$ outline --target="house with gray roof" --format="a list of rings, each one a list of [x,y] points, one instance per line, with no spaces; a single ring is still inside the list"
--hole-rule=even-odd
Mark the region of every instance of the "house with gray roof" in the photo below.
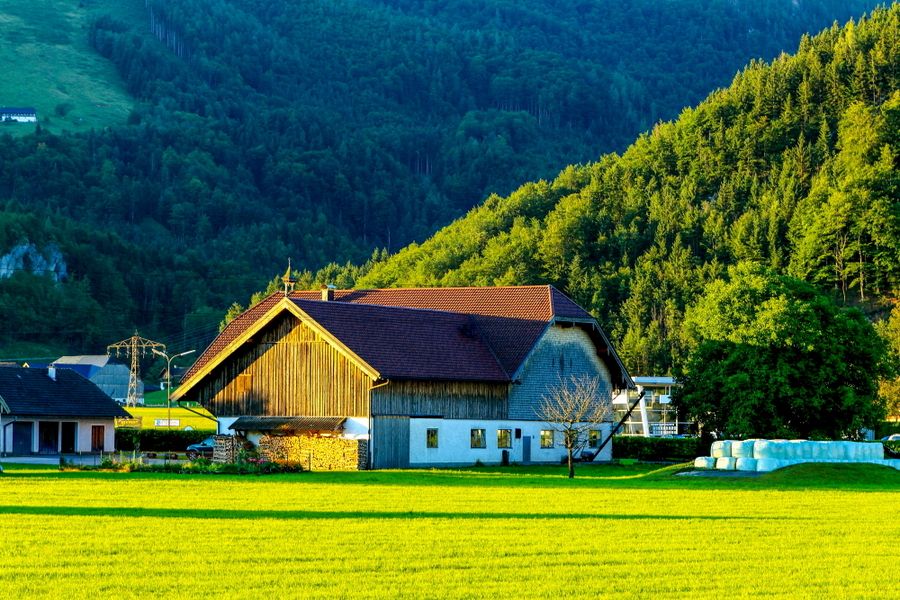
[[[109,452],[115,449],[114,429],[115,419],[129,416],[127,412],[92,383],[71,369],[51,368],[28,368],[8,367],[0,368],[0,449],[3,453],[17,455],[98,452]]]

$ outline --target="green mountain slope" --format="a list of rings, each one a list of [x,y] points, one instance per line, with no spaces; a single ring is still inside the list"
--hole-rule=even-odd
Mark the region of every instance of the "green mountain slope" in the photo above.
[[[202,347],[201,321],[212,334],[218,312],[265,283],[260,274],[282,269],[287,258],[311,270],[333,261],[362,261],[377,248],[393,249],[426,237],[494,192],[507,193],[524,182],[620,149],[659,118],[669,118],[731,78],[752,56],[774,57],[806,32],[866,11],[875,0],[761,0],[757,2],[624,0],[590,3],[573,0],[470,0],[445,4],[415,0],[312,0],[304,3],[261,0],[135,0],[32,3],[37,20],[16,0],[16,36],[40,36],[54,49],[82,39],[115,66],[128,93],[138,100],[124,124],[60,136],[44,128],[24,137],[0,134],[1,261],[43,240],[28,258],[42,263],[59,250],[69,269],[57,289],[77,286],[99,309],[68,323],[46,302],[22,310],[22,293],[41,286],[13,280],[42,274],[16,258],[12,277],[0,276],[0,295],[17,318],[0,325],[0,357],[12,343],[96,344],[129,336],[135,326],[150,337],[177,338]],[[524,214],[542,218],[556,199],[537,191]],[[501,223],[483,234],[539,235],[523,225],[513,231]],[[83,30],[70,24],[80,10],[94,16]],[[115,274],[97,282],[94,274],[112,264]],[[497,237],[492,243],[507,261],[513,257]],[[82,105],[74,100],[65,118],[78,118]],[[556,260],[567,270],[574,255],[568,250]],[[39,61],[42,72],[54,73],[54,58]],[[100,290],[111,280],[124,295]],[[616,298],[596,301],[618,307]],[[94,246],[92,254],[71,250]]]
[[[770,64],[753,63],[736,77],[730,87],[716,92],[694,109],[685,110],[676,121],[659,125],[620,155],[610,154],[592,165],[568,167],[553,180],[526,184],[506,197],[494,196],[422,244],[407,247],[390,258],[368,266],[355,282],[359,287],[554,283],[593,311],[609,326],[624,359],[634,373],[665,372],[678,355],[678,334],[685,307],[728,265],[742,260],[757,261],[832,289],[844,301],[865,303],[896,297],[900,280],[900,24],[900,4],[862,21],[804,38],[795,56],[781,56]],[[333,268],[320,274],[319,280],[337,274]]]
[[[43,0],[39,2],[23,0],[4,0],[0,5],[0,64],[4,73],[0,78],[0,106],[27,106],[36,108],[43,127],[52,131],[83,131],[124,123],[133,105],[133,100],[124,89],[124,84],[114,67],[90,48],[86,32],[93,18],[111,11],[125,17],[141,17],[141,12],[129,12],[131,3],[118,0],[90,0],[77,3],[61,0]],[[8,124],[0,127],[0,132],[22,135],[34,132],[34,124]]]

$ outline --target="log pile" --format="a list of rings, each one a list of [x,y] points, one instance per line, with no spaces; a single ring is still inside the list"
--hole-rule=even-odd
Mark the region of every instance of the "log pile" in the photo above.
[[[300,463],[306,469],[315,471],[328,470],[364,470],[367,464],[367,440],[359,440],[331,437],[305,435],[297,436],[277,436],[265,435],[260,440],[258,447],[260,456],[274,462]]]
[[[230,435],[214,435],[215,444],[212,461],[222,463],[233,463],[237,462],[238,454],[242,447],[242,438]]]

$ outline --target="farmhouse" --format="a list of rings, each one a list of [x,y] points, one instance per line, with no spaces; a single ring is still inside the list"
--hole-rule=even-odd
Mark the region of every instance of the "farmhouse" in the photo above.
[[[37,122],[36,109],[29,107],[0,107],[0,122]]]
[[[126,412],[92,383],[74,371],[67,369],[0,367],[0,447],[4,452],[19,455],[114,451],[114,418],[128,416]]]
[[[296,291],[274,293],[233,320],[188,371],[172,399],[198,401],[218,418],[221,432],[238,431],[268,444],[277,436],[299,436],[302,453],[333,452],[336,437],[358,452],[358,465],[373,468],[450,464],[558,461],[564,454],[561,436],[537,414],[542,397],[566,378],[583,375],[600,378],[606,391],[616,396],[635,386],[600,327],[590,314],[552,286],[513,287]],[[611,427],[607,422],[590,433],[593,441],[603,439]],[[599,459],[611,458],[608,445]],[[327,450],[313,440],[327,440]]]

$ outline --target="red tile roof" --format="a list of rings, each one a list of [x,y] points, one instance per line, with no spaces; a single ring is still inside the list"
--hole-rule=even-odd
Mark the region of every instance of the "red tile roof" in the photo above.
[[[322,302],[321,291],[298,291],[289,296],[300,308],[385,377],[416,379],[435,379],[509,381],[553,318],[593,321],[592,316],[552,286],[512,286],[506,287],[433,288],[402,288],[363,290],[335,290],[333,301]],[[183,377],[185,382],[222,352],[224,348],[273,307],[285,296],[277,291],[234,319],[222,332]]]

